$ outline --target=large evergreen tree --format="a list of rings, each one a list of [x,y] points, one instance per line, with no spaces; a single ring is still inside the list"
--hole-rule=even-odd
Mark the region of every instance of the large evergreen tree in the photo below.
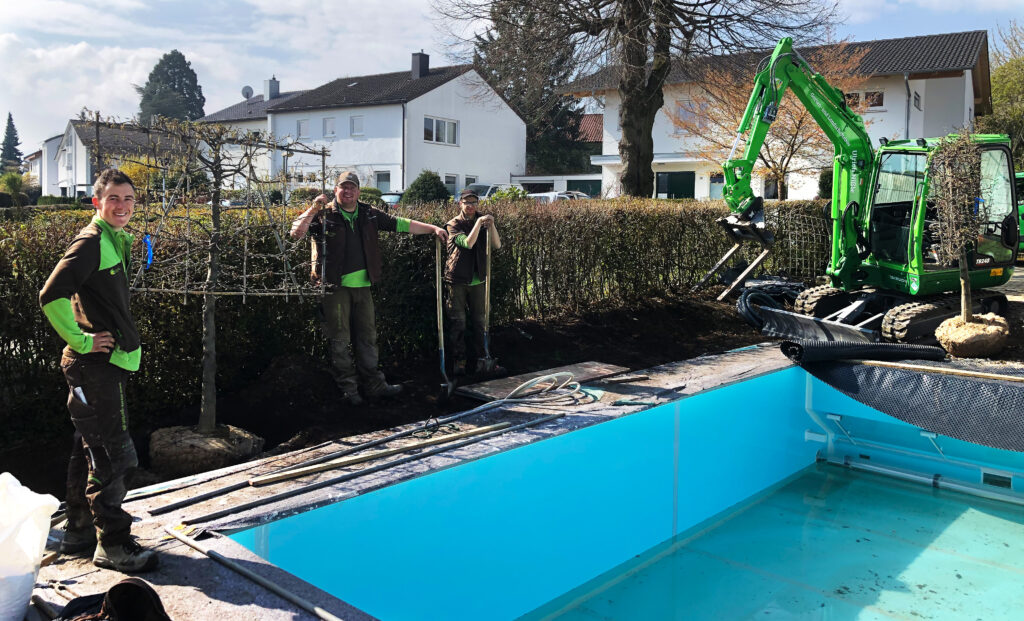
[[[140,123],[149,124],[152,116],[183,120],[195,120],[203,117],[205,100],[195,72],[182,53],[175,49],[163,56],[151,72],[145,86],[136,86],[136,90],[141,97],[140,104]]]
[[[583,113],[582,107],[577,100],[561,93],[561,88],[572,78],[574,47],[561,40],[547,36],[549,31],[537,10],[528,5],[497,3],[492,6],[492,29],[476,37],[474,53],[474,66],[481,75],[526,122],[527,138],[527,174],[567,174],[587,171],[589,167],[589,147],[578,140]],[[518,30],[528,30],[535,34],[531,46],[522,46],[515,36]]]
[[[17,131],[14,125],[11,113],[9,111],[0,156],[0,172],[8,170],[19,170],[23,156],[20,150],[17,148],[20,143]]]

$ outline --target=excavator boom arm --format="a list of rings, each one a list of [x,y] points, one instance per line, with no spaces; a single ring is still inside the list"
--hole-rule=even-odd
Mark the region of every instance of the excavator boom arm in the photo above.
[[[723,166],[724,182],[723,197],[732,212],[745,215],[757,204],[751,186],[751,175],[770,128],[778,113],[780,103],[787,89],[793,92],[834,146],[833,188],[831,214],[833,223],[832,256],[828,272],[835,286],[850,286],[860,261],[857,248],[858,232],[864,229],[868,218],[867,209],[870,195],[869,178],[875,156],[862,118],[847,106],[843,93],[828,83],[825,78],[813,70],[804,58],[793,49],[791,38],[782,38],[764,67],[757,72],[749,101],[739,126],[732,151]],[[733,155],[745,137],[744,153],[734,160]]]

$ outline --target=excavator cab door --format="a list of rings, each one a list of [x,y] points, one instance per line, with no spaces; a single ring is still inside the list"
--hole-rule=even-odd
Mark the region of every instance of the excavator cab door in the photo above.
[[[973,254],[971,269],[995,268],[1012,265],[1016,258],[1019,235],[1016,204],[1014,204],[1013,189],[1014,178],[1010,153],[1005,147],[996,145],[984,149],[981,154],[981,196],[977,207],[984,212],[986,222],[981,225],[977,245]]]

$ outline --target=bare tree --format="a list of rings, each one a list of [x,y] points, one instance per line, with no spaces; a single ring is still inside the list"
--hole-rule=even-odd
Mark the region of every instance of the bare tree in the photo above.
[[[962,129],[959,133],[943,140],[931,156],[930,173],[930,197],[934,199],[938,214],[937,234],[938,240],[937,249],[940,263],[949,266],[958,263],[960,276],[962,315],[965,324],[973,321],[971,290],[969,275],[968,252],[978,240],[979,229],[988,219],[982,195],[980,150],[967,129]]]
[[[692,63],[690,71],[693,77],[688,98],[679,102],[679,108],[666,112],[676,128],[692,137],[692,154],[719,165],[727,159],[736,135],[736,131],[747,108],[760,54],[745,54],[738,56]],[[778,182],[780,200],[786,198],[786,176],[790,173],[816,173],[823,168],[831,168],[834,151],[834,145],[804,106],[789,94],[787,101],[780,105],[777,118],[770,127],[757,157],[759,165],[754,171]],[[832,45],[800,50],[815,70],[832,85],[848,94],[861,88],[869,78],[858,70],[868,48],[855,48],[844,42]],[[848,95],[848,105],[857,113],[863,112],[867,107],[866,102]]]
[[[622,132],[619,147],[623,168],[620,179],[624,194],[650,197],[654,190],[652,129],[655,117],[664,104],[662,89],[672,68],[672,57],[684,59],[770,47],[781,36],[798,36],[802,44],[821,42],[828,26],[837,22],[836,4],[830,0],[432,0],[441,24],[453,36],[455,53],[469,56],[475,37],[488,30],[498,30],[496,23],[502,19],[501,36],[512,39],[509,49],[535,50],[538,44],[551,41],[573,48],[577,75],[602,68],[615,73],[620,101],[619,122]],[[519,13],[508,8],[528,8],[536,17],[533,27],[523,27],[523,20],[505,18]]]
[[[225,240],[222,219],[221,195],[225,182],[237,175],[246,176],[257,152],[266,151],[267,143],[260,132],[245,132],[225,125],[174,120],[158,117],[153,122],[152,132],[168,137],[174,142],[182,145],[186,155],[180,160],[185,167],[192,167],[209,180],[210,211],[209,217],[193,218],[190,223],[205,230],[209,238],[206,263],[207,271],[203,285],[202,384],[199,419],[197,429],[200,434],[210,435],[216,432],[216,303],[221,270],[222,244]],[[194,172],[186,169],[181,176],[188,178]]]

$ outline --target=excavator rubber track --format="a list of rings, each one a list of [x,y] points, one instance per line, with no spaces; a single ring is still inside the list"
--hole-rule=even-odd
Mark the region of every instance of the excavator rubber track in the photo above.
[[[794,303],[794,312],[813,317],[824,317],[847,304],[850,296],[847,292],[828,285],[820,285],[806,289],[800,293]]]
[[[883,318],[881,330],[883,340],[900,343],[917,342],[923,339],[932,339],[936,328],[945,320],[961,313],[960,295],[938,295],[900,305],[889,310]],[[972,291],[972,302],[975,312],[990,312],[1005,313],[1008,301],[1003,293],[989,290]]]

